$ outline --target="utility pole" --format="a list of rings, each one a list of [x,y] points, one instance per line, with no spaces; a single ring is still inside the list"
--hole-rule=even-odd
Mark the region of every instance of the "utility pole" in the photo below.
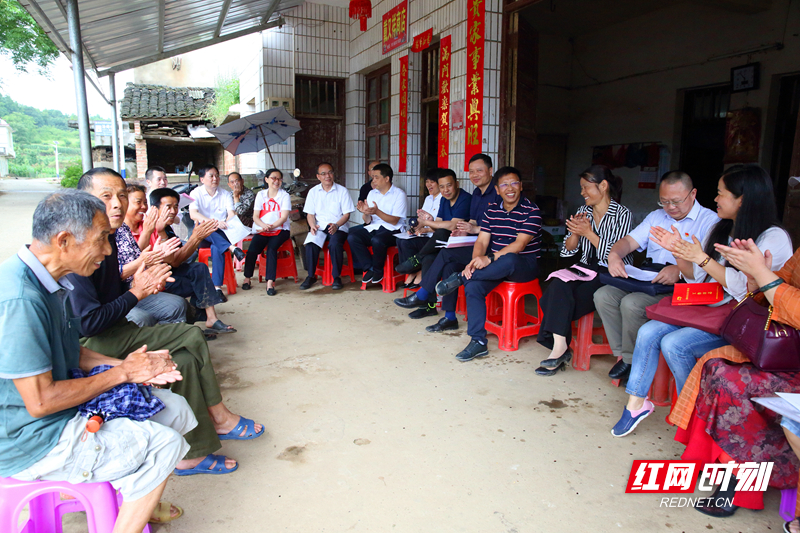
[[[60,177],[59,172],[58,146],[58,142],[54,141],[55,154],[55,158],[56,176],[58,179]]]

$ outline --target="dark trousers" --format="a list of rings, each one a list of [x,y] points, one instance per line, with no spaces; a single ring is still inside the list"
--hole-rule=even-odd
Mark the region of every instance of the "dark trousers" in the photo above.
[[[412,256],[419,255],[420,250],[422,250],[430,240],[429,238],[415,238],[411,239],[396,239],[396,244],[399,251],[399,262],[402,263]]]
[[[215,287],[222,287],[224,280],[225,253],[231,245],[227,237],[222,230],[217,230],[201,242],[201,247],[210,247],[211,257],[213,268],[211,278]]]
[[[203,263],[198,263],[184,263],[172,270],[172,276],[176,281],[166,283],[166,292],[186,298],[190,297],[190,302],[195,308],[204,309],[222,303],[213,283],[207,266]]]
[[[603,285],[599,280],[599,276],[592,280],[583,282],[579,281],[566,282],[554,277],[542,297],[541,306],[543,315],[537,342],[549,349],[553,349],[553,333],[565,337],[568,347],[572,339],[572,322],[595,310],[593,295]]]
[[[347,239],[356,262],[366,271],[370,269],[375,272],[381,272],[384,267],[388,248],[396,244],[396,231],[391,231],[383,227],[371,232],[367,231],[364,226],[359,226],[351,228]],[[372,246],[372,255],[367,249]]]
[[[328,247],[331,259],[332,275],[335,278],[340,277],[343,263],[344,244],[347,239],[348,233],[340,230],[338,230],[332,235],[327,234]],[[308,272],[308,276],[315,276],[321,248],[312,242],[305,245],[305,251],[306,267]]]
[[[429,268],[425,269],[423,264],[423,268],[422,287],[435,297],[435,286],[438,281],[444,279],[453,273],[462,271],[472,259],[473,247],[469,246],[457,248],[442,249],[435,257]],[[442,302],[442,309],[445,311],[455,311],[457,299],[457,290],[443,297]],[[433,257],[429,255],[425,257]]]
[[[516,254],[505,254],[483,269],[475,270],[470,279],[464,279],[468,318],[468,333],[472,339],[485,345],[487,332],[485,328],[486,314],[486,296],[503,281],[510,281],[516,283],[522,283],[532,281],[538,275],[538,267],[536,253],[522,255]]]
[[[246,254],[244,269],[244,278],[250,278],[253,276],[255,264],[259,255],[266,249],[266,274],[265,279],[274,281],[276,279],[277,265],[277,254],[278,248],[286,242],[290,236],[289,230],[281,230],[277,235],[269,236],[260,235],[260,234],[253,235],[252,240]]]

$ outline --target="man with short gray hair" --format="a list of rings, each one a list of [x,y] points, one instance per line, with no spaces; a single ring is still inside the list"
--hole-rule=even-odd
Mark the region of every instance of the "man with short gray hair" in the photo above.
[[[183,436],[198,424],[186,400],[168,390],[150,389],[165,407],[142,422],[123,417],[105,421],[101,435],[85,433],[87,420],[75,408],[120,385],[148,383],[164,385],[182,378],[167,350],[152,352],[141,346],[122,359],[113,359],[79,345],[79,330],[68,299],[73,285],[63,276],[72,273],[86,277],[95,271],[109,252],[111,230],[103,202],[83,192],[53,193],[37,205],[33,221],[33,241],[0,266],[0,334],[4,340],[0,353],[0,468],[0,477],[11,477],[25,481],[109,482],[122,494],[123,502],[113,530],[117,533],[141,533],[159,501],[170,473],[190,448]],[[109,369],[84,378],[71,378],[69,371],[78,367],[87,373],[98,365],[109,365]],[[119,450],[125,448],[125,461],[120,461]]]

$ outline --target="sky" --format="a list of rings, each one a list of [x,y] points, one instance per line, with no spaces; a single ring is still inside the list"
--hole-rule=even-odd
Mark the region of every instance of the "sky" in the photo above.
[[[74,87],[73,75],[70,61],[61,55],[49,69],[49,77],[38,74],[37,66],[32,66],[27,74],[17,71],[8,57],[0,55],[0,94],[7,95],[20,104],[31,106],[40,109],[55,109],[67,114],[77,114],[77,108]],[[90,116],[99,115],[111,120],[110,107],[91,84],[87,82],[87,98]],[[131,70],[116,75],[117,99],[121,98],[126,82],[133,81],[133,71]],[[108,94],[108,78],[101,78],[98,85]]]

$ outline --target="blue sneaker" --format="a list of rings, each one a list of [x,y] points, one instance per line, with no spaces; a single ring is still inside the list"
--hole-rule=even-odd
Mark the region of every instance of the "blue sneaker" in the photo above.
[[[654,412],[654,405],[646,398],[645,403],[646,410],[633,417],[631,411],[625,407],[621,418],[613,428],[612,427],[611,434],[615,437],[624,437],[631,433],[641,421]]]

